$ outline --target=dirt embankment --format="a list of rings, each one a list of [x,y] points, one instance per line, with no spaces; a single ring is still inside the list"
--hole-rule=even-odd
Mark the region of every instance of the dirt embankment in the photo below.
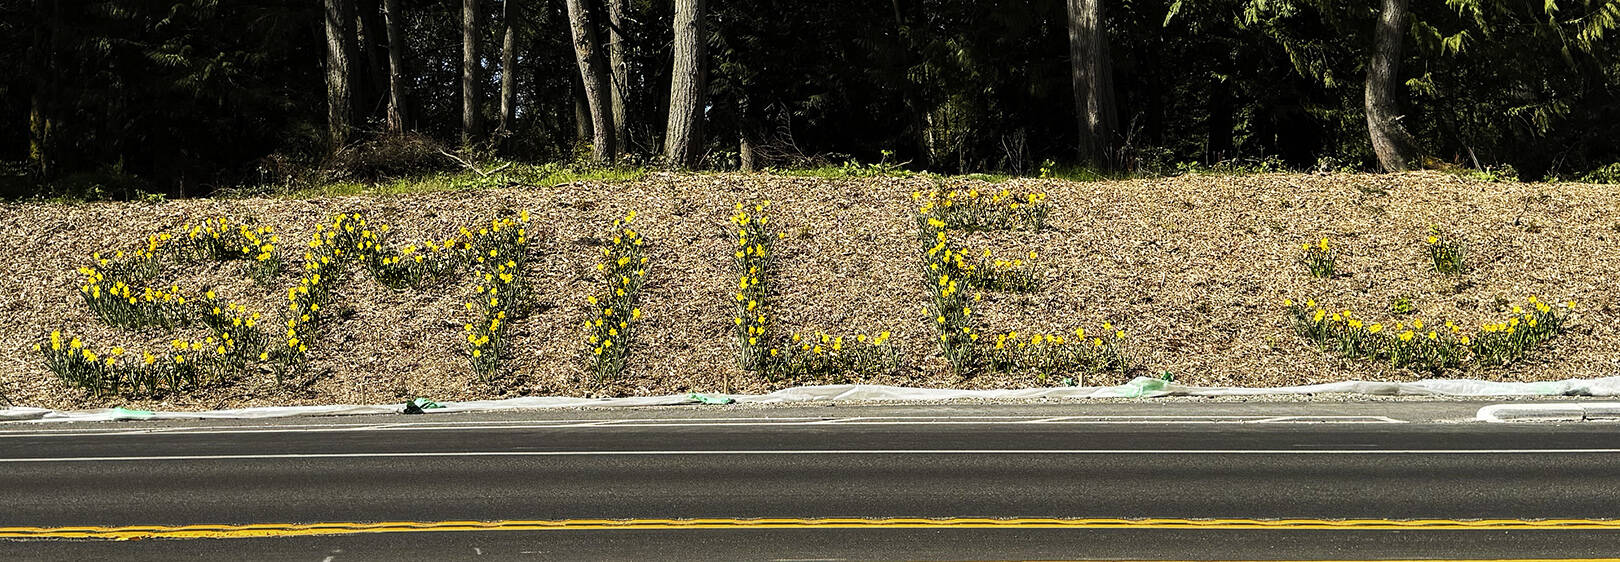
[[[314,200],[250,199],[76,205],[0,204],[0,240],[8,251],[0,302],[0,390],[18,405],[69,408],[115,405],[170,409],[396,401],[413,395],[452,400],[523,395],[609,396],[705,391],[761,392],[795,384],[844,381],[761,381],[740,372],[730,334],[733,236],[727,222],[736,202],[772,199],[772,224],[783,231],[775,310],[784,329],[855,334],[890,330],[905,365],[894,375],[847,381],[930,387],[999,388],[1042,384],[1029,374],[953,375],[935,352],[919,267],[911,193],[935,186],[931,179],[824,180],[756,175],[653,175],[634,183]],[[1206,176],[1091,183],[1028,180],[972,185],[981,190],[1045,191],[1053,207],[1046,231],[966,234],[964,246],[1018,257],[1037,250],[1046,286],[1034,294],[988,294],[976,313],[981,332],[1095,330],[1106,321],[1124,329],[1141,371],[1200,385],[1289,385],[1352,379],[1407,380],[1425,375],[1334,357],[1291,333],[1281,300],[1311,297],[1331,307],[1391,322],[1391,300],[1406,296],[1421,319],[1474,326],[1507,315],[1500,303],[1521,303],[1528,295],[1579,305],[1571,329],[1525,362],[1502,368],[1471,367],[1444,375],[1512,381],[1620,375],[1620,190],[1600,185],[1479,183],[1437,173],[1398,175],[1312,175]],[[233,264],[195,266],[164,275],[185,290],[212,286],[225,297],[275,319],[297,277],[298,245],[334,213],[358,211],[392,227],[399,242],[449,236],[460,228],[524,209],[531,213],[530,276],[537,288],[542,311],[514,325],[511,373],[493,384],[478,383],[462,354],[464,306],[475,284],[464,277],[419,290],[392,291],[356,274],[339,288],[351,311],[312,346],[307,385],[275,386],[267,370],[226,386],[148,399],[92,398],[61,384],[46,370],[32,346],[56,328],[82,336],[93,345],[160,348],[177,334],[107,328],[93,317],[77,292],[89,254],[135,248],[149,235],[221,215],[276,228],[291,270],[271,286],[256,286]],[[598,384],[583,375],[585,296],[594,293],[599,236],[632,209],[649,245],[650,264],[641,302],[643,324],[623,377]],[[1469,271],[1458,278],[1431,273],[1424,244],[1432,226],[1466,240]],[[1330,237],[1339,251],[1337,278],[1312,279],[1297,262],[1299,244]],[[1122,382],[1127,374],[1085,376],[1087,385]]]

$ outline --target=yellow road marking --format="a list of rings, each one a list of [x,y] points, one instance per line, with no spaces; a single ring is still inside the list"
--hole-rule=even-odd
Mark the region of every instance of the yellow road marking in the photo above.
[[[1398,530],[1446,531],[1459,530],[1601,530],[1620,531],[1620,519],[1557,519],[1535,520],[1505,519],[1455,520],[1449,519],[1249,519],[1227,518],[1194,519],[1172,518],[940,518],[761,518],[755,519],[701,518],[697,519],[594,519],[402,522],[334,522],[301,524],[279,523],[229,525],[196,525],[70,526],[54,527],[0,526],[0,538],[48,538],[125,540],[155,538],[243,538],[425,532],[586,530],[754,529],[1165,529],[1260,530],[1336,530],[1359,531]]]

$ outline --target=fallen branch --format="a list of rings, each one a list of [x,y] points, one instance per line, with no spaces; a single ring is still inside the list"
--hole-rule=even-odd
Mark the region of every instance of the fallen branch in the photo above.
[[[480,170],[473,164],[464,159],[444,150],[441,148],[437,150],[442,154],[460,164],[467,169],[473,171],[485,179],[514,165],[510,161],[487,172]]]

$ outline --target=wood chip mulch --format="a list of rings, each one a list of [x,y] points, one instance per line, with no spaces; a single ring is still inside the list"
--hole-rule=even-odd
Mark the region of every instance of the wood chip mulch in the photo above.
[[[255,406],[393,402],[416,396],[458,400],[544,395],[604,397],[696,392],[763,392],[804,383],[858,382],[938,388],[1005,388],[1043,385],[1028,373],[955,377],[934,351],[919,267],[911,193],[937,185],[928,178],[831,180],[743,174],[693,175],[653,174],[635,182],[325,199],[198,199],[162,203],[0,204],[0,242],[7,265],[0,292],[0,393],[18,405],[59,408],[120,406],[176,410]],[[1135,373],[1084,376],[1085,385],[1116,384],[1138,374],[1173,373],[1179,382],[1197,385],[1281,386],[1347,380],[1416,380],[1430,375],[1338,358],[1292,334],[1280,301],[1307,297],[1371,320],[1392,321],[1391,299],[1406,295],[1425,322],[1473,325],[1503,317],[1529,295],[1579,306],[1569,330],[1527,361],[1504,368],[1469,367],[1442,375],[1517,382],[1620,375],[1620,190],[1603,185],[1483,183],[1426,171],[1396,175],[1313,175],[1203,176],[1088,183],[1020,179],[998,184],[949,180],[951,186],[1047,192],[1053,207],[1047,231],[974,234],[962,243],[1012,257],[1036,249],[1047,285],[1036,294],[988,294],[976,313],[981,332],[1098,330],[1105,320],[1125,329],[1140,367]],[[220,215],[272,226],[282,235],[283,257],[297,270],[299,244],[334,213],[359,211],[394,228],[397,241],[447,237],[461,227],[525,209],[531,213],[531,275],[542,303],[540,312],[512,326],[516,353],[507,376],[493,384],[478,383],[461,352],[464,306],[475,284],[465,278],[423,290],[391,291],[360,274],[340,286],[353,311],[312,346],[308,376],[278,387],[266,370],[226,385],[156,398],[95,398],[57,382],[32,349],[55,328],[82,336],[96,347],[160,348],[178,335],[154,330],[135,333],[102,326],[76,293],[91,253],[134,248],[150,234]],[[780,230],[777,314],[783,328],[853,334],[890,330],[906,365],[895,374],[867,379],[761,381],[739,371],[731,339],[732,235],[727,223],[735,203],[772,199],[772,224]],[[601,383],[585,378],[583,331],[600,235],[632,209],[651,249],[639,339],[624,377]],[[288,271],[274,287],[257,287],[233,264],[211,264],[174,272],[165,279],[197,293],[205,286],[276,319],[297,271]],[[1469,271],[1458,277],[1431,273],[1423,244],[1432,226],[1466,240]],[[1311,279],[1297,261],[1299,245],[1328,237],[1337,246],[1339,277]]]

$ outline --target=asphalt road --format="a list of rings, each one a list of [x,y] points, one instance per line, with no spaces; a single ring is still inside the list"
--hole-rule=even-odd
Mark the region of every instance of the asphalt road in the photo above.
[[[0,534],[34,526],[41,537],[67,536],[71,527],[155,526],[181,536],[200,525],[265,524],[283,530],[305,523],[421,522],[421,530],[318,537],[276,530],[271,538],[162,538],[132,542],[31,537],[0,542],[4,559],[241,559],[338,560],[415,558],[654,559],[1016,559],[1038,558],[1187,559],[1515,558],[1620,556],[1620,524],[1565,531],[1536,520],[1610,520],[1620,515],[1620,427],[1608,424],[1514,425],[1442,422],[1422,407],[1367,405],[1306,417],[1294,406],[1186,405],[1167,413],[1091,406],[849,409],[728,411],[723,417],[686,409],[514,418],[381,417],[270,423],[108,424],[72,427],[0,425]],[[991,518],[1036,523],[1030,528],[987,528],[981,524],[837,526],[823,518]],[[536,521],[581,527],[559,530],[453,530],[453,521]],[[641,527],[592,528],[594,519],[647,521]],[[696,518],[723,521],[729,528],[675,528]],[[810,519],[774,527],[757,525],[757,518]],[[1518,521],[1463,529],[1480,518]],[[1342,520],[1362,520],[1363,528],[1327,528]],[[1202,528],[1212,520],[1236,521],[1225,528]],[[218,527],[218,533],[244,535],[243,527]],[[1068,522],[1040,528],[1044,517]]]

